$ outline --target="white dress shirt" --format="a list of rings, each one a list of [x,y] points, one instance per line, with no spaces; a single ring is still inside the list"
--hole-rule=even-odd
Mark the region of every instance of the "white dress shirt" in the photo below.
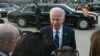
[[[7,56],[5,53],[1,52],[0,51],[0,56]]]
[[[63,26],[61,26],[61,27],[59,30],[55,30],[53,27],[53,41],[55,38],[56,31],[58,31],[59,41],[59,50],[61,48],[62,42],[62,38],[63,30]]]

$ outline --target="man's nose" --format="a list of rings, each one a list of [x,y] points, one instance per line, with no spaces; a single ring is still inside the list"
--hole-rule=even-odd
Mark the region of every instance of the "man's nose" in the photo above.
[[[55,19],[54,24],[57,24],[57,21]]]

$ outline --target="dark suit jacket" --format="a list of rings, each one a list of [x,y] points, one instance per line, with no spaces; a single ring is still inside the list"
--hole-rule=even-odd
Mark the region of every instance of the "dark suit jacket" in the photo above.
[[[62,41],[62,46],[66,45],[72,47],[74,49],[76,49],[76,44],[74,32],[73,30],[66,26],[63,26],[63,30]],[[44,27],[40,29],[41,32],[46,35],[46,37],[48,41],[48,48],[50,52],[51,52],[57,48],[54,47],[53,38],[53,30],[51,26],[46,26],[48,27]]]

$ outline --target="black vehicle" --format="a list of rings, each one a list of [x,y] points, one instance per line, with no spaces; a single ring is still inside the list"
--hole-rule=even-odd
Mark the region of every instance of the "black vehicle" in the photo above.
[[[12,7],[7,3],[0,3],[0,17],[6,17],[8,12],[11,11],[17,10],[13,7]]]
[[[9,3],[10,6],[15,8],[16,9],[20,8],[19,7],[18,5]]]
[[[100,3],[88,3],[90,4],[85,5],[89,7],[89,11],[94,11],[92,12],[100,13]]]
[[[78,5],[78,8],[76,9],[81,10],[83,6],[84,8],[85,6],[89,8],[89,11],[93,12],[100,13],[100,2],[98,3],[92,3],[82,4]]]
[[[80,29],[86,29],[92,26],[93,23],[90,23],[90,21],[87,21],[83,15],[82,11],[75,11],[75,9],[71,8],[68,6],[64,4],[51,4],[53,5],[49,4],[51,5],[39,5],[41,10],[41,18],[40,19],[41,23],[40,21],[41,25],[44,24],[50,24],[49,16],[49,12],[51,8],[56,7],[60,7],[65,10],[66,14],[65,19],[65,23],[63,24],[67,25],[71,25],[75,26]],[[34,11],[32,11],[32,5],[28,5],[23,7],[22,7],[19,9],[8,14],[8,21],[11,22],[19,24],[18,25],[18,26],[23,27],[27,26],[29,23],[36,24],[36,16]],[[99,23],[98,22],[98,14],[91,12],[89,12],[90,17],[94,17],[95,24]]]

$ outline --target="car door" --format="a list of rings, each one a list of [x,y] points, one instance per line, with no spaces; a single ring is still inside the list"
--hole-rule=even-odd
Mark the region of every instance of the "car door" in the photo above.
[[[96,11],[99,13],[100,11],[100,4],[98,2],[97,5]]]
[[[89,11],[93,11],[94,10],[93,6],[94,8],[93,4],[88,4],[87,6],[89,7]]]
[[[34,22],[35,23],[36,22],[36,18],[35,11],[34,7],[30,6],[25,8],[24,8],[22,12],[24,17],[29,21],[33,23]],[[33,9],[32,10],[32,8],[33,8]]]
[[[72,14],[72,10],[71,12],[68,7],[61,6],[62,10],[63,8],[65,12],[65,20],[64,24],[67,25],[73,25],[76,19],[76,17]]]
[[[45,6],[41,6],[40,8],[41,12],[41,21],[40,19],[41,23],[42,24],[50,24],[49,13],[48,6],[46,4]]]
[[[98,8],[98,4],[94,3],[93,6],[93,12],[97,12]]]

